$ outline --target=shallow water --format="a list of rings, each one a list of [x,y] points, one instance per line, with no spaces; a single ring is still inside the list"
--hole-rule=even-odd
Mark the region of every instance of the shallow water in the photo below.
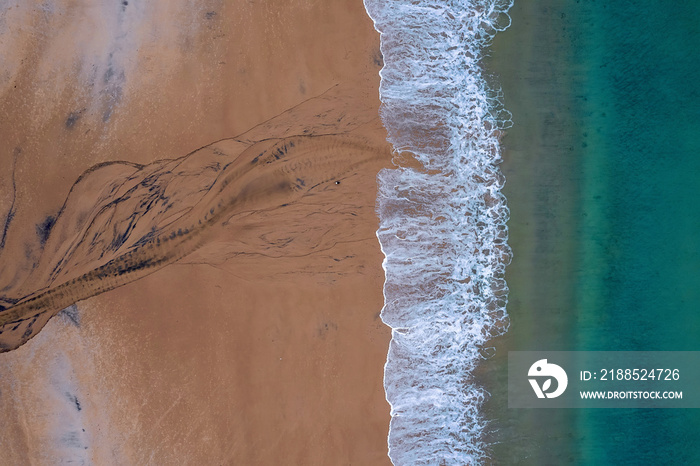
[[[486,404],[485,415],[492,420],[493,462],[500,464],[691,464],[699,462],[700,416],[695,410],[517,410],[507,408],[505,358],[513,350],[698,350],[700,318],[697,314],[699,249],[695,239],[700,229],[700,209],[694,200],[700,187],[700,136],[696,130],[700,101],[700,85],[694,78],[700,70],[697,54],[700,32],[695,19],[700,7],[688,4],[669,6],[660,2],[580,2],[520,0],[510,12],[514,25],[496,37],[488,67],[497,74],[504,90],[506,107],[513,113],[514,126],[504,139],[504,172],[508,180],[504,189],[511,211],[510,242],[515,258],[508,269],[510,332],[496,341],[497,357],[487,363],[482,374],[492,397]]]

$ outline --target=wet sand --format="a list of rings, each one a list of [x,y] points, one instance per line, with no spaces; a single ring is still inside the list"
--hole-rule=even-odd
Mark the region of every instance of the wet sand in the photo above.
[[[360,2],[296,3],[274,7],[247,2],[164,2],[146,6],[126,2],[101,9],[66,1],[38,10],[16,6],[1,12],[6,41],[0,51],[8,66],[0,81],[0,109],[2,149],[0,177],[0,221],[4,222],[0,255],[0,302],[7,312],[33,296],[43,296],[73,279],[83,284],[62,290],[63,300],[81,299],[19,349],[0,355],[0,409],[5,415],[0,437],[8,464],[72,459],[95,464],[389,464],[386,448],[389,414],[381,382],[389,335],[378,316],[382,303],[382,256],[376,240],[375,175],[390,157],[378,114],[379,39]],[[245,183],[231,181],[228,198],[208,196],[207,166],[218,175],[262,143],[286,191],[270,194],[268,173],[256,166]],[[203,232],[192,247],[168,247],[169,260],[147,270],[128,263],[114,275],[124,278],[110,290],[93,272],[130,254],[143,253],[146,246],[174,234],[173,245],[196,227]],[[144,188],[152,171],[190,153],[188,171],[169,170],[161,179],[163,209],[149,210],[147,189],[109,191],[110,183]],[[270,147],[301,139],[306,146],[278,160]],[[224,208],[208,214],[198,196]],[[83,191],[71,199],[68,193],[80,177]],[[243,208],[231,199],[250,198]],[[135,221],[128,212],[144,211]]]

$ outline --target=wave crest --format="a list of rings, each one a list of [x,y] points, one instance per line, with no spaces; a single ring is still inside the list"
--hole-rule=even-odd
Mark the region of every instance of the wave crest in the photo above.
[[[471,377],[489,339],[507,329],[505,268],[511,259],[506,222],[510,214],[501,191],[505,180],[497,165],[501,162],[500,132],[511,125],[510,113],[502,107],[500,90],[489,87],[482,68],[481,57],[495,34],[509,26],[511,1],[405,1],[365,0],[366,8],[380,34],[385,65],[380,74],[381,117],[396,152],[411,152],[421,167],[401,166],[379,172],[377,209],[381,223],[377,233],[385,258],[383,266],[386,274],[382,320],[393,329],[385,371],[385,388],[392,416],[389,438],[389,455],[394,464],[470,464],[485,458],[488,451],[481,437],[486,423],[478,411],[487,394]]]

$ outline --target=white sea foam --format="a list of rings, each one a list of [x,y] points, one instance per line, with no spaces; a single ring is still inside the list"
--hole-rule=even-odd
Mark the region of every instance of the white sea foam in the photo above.
[[[423,168],[402,167],[380,171],[377,207],[381,225],[377,233],[385,257],[385,302],[381,319],[394,330],[385,368],[385,388],[392,416],[389,438],[389,456],[395,465],[445,465],[477,463],[486,458],[487,448],[482,437],[486,421],[479,411],[487,393],[473,381],[472,373],[482,357],[486,342],[507,328],[506,302],[508,289],[503,276],[512,254],[507,244],[508,209],[501,189],[505,181],[497,166],[501,162],[499,132],[510,125],[510,114],[501,107],[500,92],[488,86],[482,66],[483,53],[496,32],[508,28],[510,0],[439,1],[435,0],[365,0],[365,6],[381,36],[381,48],[385,63],[380,76],[381,117],[396,152],[409,152]]]

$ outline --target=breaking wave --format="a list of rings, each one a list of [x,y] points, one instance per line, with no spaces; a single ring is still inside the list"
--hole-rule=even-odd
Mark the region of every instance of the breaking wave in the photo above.
[[[385,64],[381,72],[381,117],[395,151],[397,168],[380,171],[377,207],[380,223],[377,235],[383,251],[385,275],[383,321],[393,329],[386,365],[384,383],[392,417],[389,435],[389,455],[394,465],[435,465],[472,464],[485,459],[488,453],[483,436],[486,421],[479,412],[487,393],[473,381],[473,371],[485,354],[487,341],[507,329],[507,286],[503,275],[511,257],[506,223],[510,215],[501,189],[506,181],[498,167],[501,160],[500,135],[512,122],[500,102],[501,92],[488,84],[481,60],[494,35],[509,26],[511,1],[365,0],[365,6],[381,36],[381,48]]]

